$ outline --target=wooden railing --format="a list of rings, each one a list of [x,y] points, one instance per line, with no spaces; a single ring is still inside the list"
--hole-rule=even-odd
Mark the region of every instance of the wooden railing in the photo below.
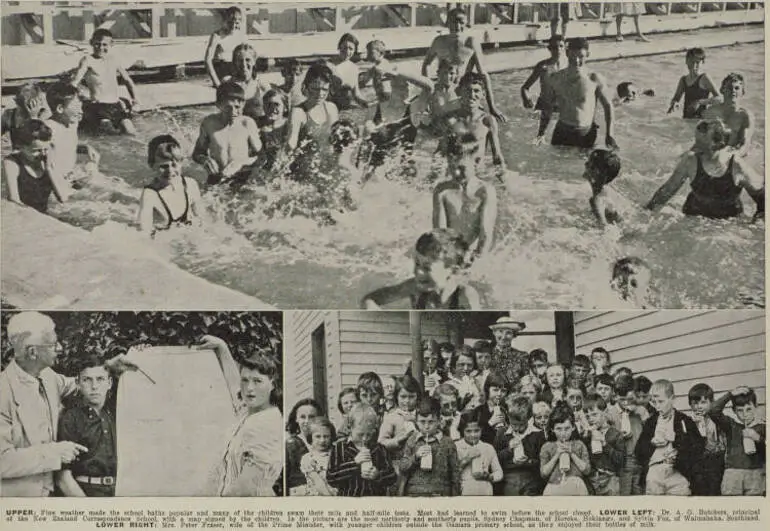
[[[112,30],[118,39],[153,40],[207,35],[221,26],[223,10],[228,4],[198,3],[172,3],[114,2],[109,4],[93,2],[5,2],[2,9],[4,44],[53,44],[59,41],[86,41],[97,27]],[[388,27],[431,27],[444,25],[448,6],[463,5],[474,25],[542,24],[548,17],[548,4],[528,2],[456,4],[415,3],[355,6],[347,4],[293,8],[283,4],[243,4],[247,33],[254,35],[283,34],[331,31],[338,32]],[[744,9],[764,9],[764,2],[662,2],[648,4],[648,15],[661,16]],[[605,3],[579,2],[579,17],[589,19],[606,19]]]

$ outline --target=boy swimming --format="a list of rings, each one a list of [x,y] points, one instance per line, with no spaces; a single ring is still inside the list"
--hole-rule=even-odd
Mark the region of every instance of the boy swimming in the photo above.
[[[686,51],[686,64],[689,72],[680,78],[674,95],[667,112],[671,113],[678,105],[680,100],[684,95],[683,119],[696,119],[701,118],[704,105],[711,95],[717,97],[718,93],[710,77],[704,72],[699,72],[706,58],[705,51],[701,48],[693,48]]]
[[[465,263],[472,263],[475,259],[484,255],[490,250],[493,242],[493,233],[497,217],[497,197],[494,186],[477,178],[475,168],[475,153],[466,151],[458,153],[449,155],[458,159],[453,165],[450,180],[439,183],[433,192],[433,229],[451,229],[457,232],[462,239],[469,244],[469,253]],[[463,150],[462,146],[453,146],[453,151]]]
[[[625,301],[632,303],[635,308],[643,309],[647,307],[651,292],[651,271],[647,262],[640,258],[632,256],[619,259],[614,263],[612,273],[611,286],[613,290],[617,292],[620,298]]]
[[[378,309],[382,306],[408,298],[413,309],[458,309],[471,310],[480,308],[479,294],[460,277],[468,247],[455,231],[447,229],[437,229],[422,235],[417,241],[415,248],[414,276],[400,284],[384,287],[367,294],[362,301],[362,307],[366,309]]]
[[[652,89],[645,89],[641,91],[638,89],[634,83],[626,81],[618,84],[616,89],[617,95],[617,103],[621,104],[636,101],[639,95],[651,97],[655,97],[655,91]]]
[[[204,167],[208,174],[208,184],[217,184],[224,180],[245,181],[249,176],[258,154],[262,147],[259,131],[253,119],[242,114],[245,100],[244,90],[234,82],[226,82],[217,87],[216,102],[219,112],[205,117],[201,124],[200,131],[193,153],[193,160]]]
[[[131,118],[132,109],[139,105],[135,85],[117,57],[109,53],[114,40],[111,32],[105,29],[97,29],[90,40],[93,50],[92,54],[82,58],[71,84],[76,87],[83,81],[90,92],[90,100],[85,100],[83,107],[83,124],[93,130],[98,130],[103,122],[109,122],[115,128],[126,134],[134,134],[136,131]],[[131,100],[119,97],[118,78],[121,78],[127,89]]]

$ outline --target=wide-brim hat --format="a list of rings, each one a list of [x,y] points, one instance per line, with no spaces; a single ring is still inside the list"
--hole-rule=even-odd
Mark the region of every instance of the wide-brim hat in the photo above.
[[[512,330],[516,332],[522,332],[526,327],[526,323],[517,321],[510,317],[501,317],[493,324],[488,327],[492,330],[501,330],[505,329]]]

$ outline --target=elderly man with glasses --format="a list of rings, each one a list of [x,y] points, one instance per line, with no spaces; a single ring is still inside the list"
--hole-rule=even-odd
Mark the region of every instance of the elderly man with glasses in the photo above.
[[[84,446],[68,441],[56,442],[58,420],[62,399],[77,392],[76,380],[59,374],[51,369],[63,348],[57,338],[53,319],[38,312],[24,312],[12,316],[7,325],[8,339],[13,348],[14,358],[0,375],[0,496],[13,497],[48,497],[54,490],[53,473],[77,459],[79,455],[88,451]],[[135,367],[120,355],[107,361],[104,365],[119,373]]]

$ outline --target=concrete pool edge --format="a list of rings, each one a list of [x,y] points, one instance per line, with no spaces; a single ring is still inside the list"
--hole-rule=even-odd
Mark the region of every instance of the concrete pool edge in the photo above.
[[[2,277],[0,281],[0,293],[7,304],[23,309],[114,310],[258,310],[275,309],[272,305],[226,287],[209,282],[160,259],[134,255],[100,241],[87,231],[3,199],[0,204],[2,248]]]
[[[649,43],[637,41],[629,35],[623,42],[616,42],[614,38],[605,40],[590,40],[591,52],[590,62],[594,62],[677,53],[693,47],[700,47],[710,49],[742,44],[751,44],[764,42],[764,24],[739,27],[707,28],[684,32],[651,34]],[[166,83],[138,85],[139,96],[144,110],[151,111],[161,108],[182,108],[214,103],[214,91],[208,80],[195,80]],[[547,57],[548,53],[544,47],[530,46],[485,54],[485,67],[491,74],[530,69],[539,61]],[[400,66],[418,72],[423,58],[411,58],[393,61]],[[276,73],[264,74],[265,80],[272,83],[281,83],[280,75]],[[683,55],[682,66],[685,72]],[[670,87],[673,94],[674,87]]]

